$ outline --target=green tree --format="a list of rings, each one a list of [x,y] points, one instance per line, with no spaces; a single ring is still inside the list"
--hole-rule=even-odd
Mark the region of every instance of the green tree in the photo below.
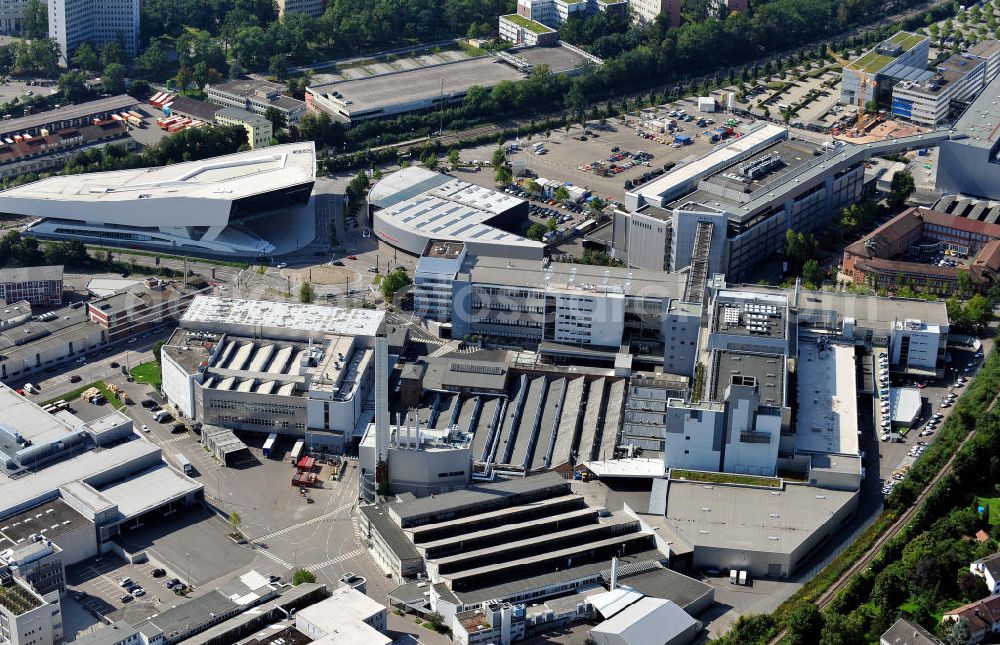
[[[158,363],[160,363],[162,358],[162,349],[165,344],[165,340],[157,340],[152,349],[153,359]]]
[[[291,582],[294,587],[304,583],[314,583],[316,580],[316,576],[310,571],[303,569],[298,569],[293,572]]]
[[[789,259],[799,265],[803,264],[807,259],[812,259],[817,250],[817,243],[815,237],[811,234],[805,234],[789,229],[786,231],[785,248],[785,252]]]
[[[448,152],[447,158],[450,165],[454,168],[459,166],[461,160],[459,151],[455,148],[451,148]]]
[[[513,179],[512,171],[510,166],[505,163],[495,168],[494,176],[495,184],[499,186],[504,186],[510,184]]]
[[[274,132],[276,133],[285,129],[286,125],[286,119],[284,113],[274,106],[269,106],[265,112],[264,117],[271,122]]]
[[[101,80],[103,88],[108,92],[112,94],[119,94],[125,92],[125,87],[124,83],[127,72],[125,66],[119,63],[110,63],[104,69]]]
[[[386,302],[391,301],[399,290],[412,284],[411,278],[401,266],[383,277],[380,283],[380,289]]]
[[[890,183],[890,191],[887,199],[891,208],[898,209],[902,207],[906,201],[915,191],[915,183],[912,174],[908,171],[898,171],[894,175]]]
[[[546,220],[546,225],[547,231],[552,232],[556,231],[558,227],[558,221],[555,217],[551,217]]]
[[[58,86],[61,94],[69,101],[77,101],[89,97],[90,92],[86,84],[86,77],[83,72],[75,71],[70,71],[61,75],[58,81]]]
[[[818,642],[823,625],[823,616],[816,606],[812,604],[806,604],[794,610],[789,616],[787,624],[788,635],[792,645],[811,645]]]
[[[73,54],[70,62],[74,66],[87,71],[94,72],[100,71],[102,68],[96,52],[87,41],[78,46]]]
[[[314,291],[310,283],[307,281],[301,284],[299,291],[299,301],[302,303],[309,303],[313,302],[314,296]]]
[[[117,40],[111,40],[101,44],[98,49],[98,55],[102,68],[112,63],[125,64],[128,62],[121,42]]]
[[[606,206],[605,202],[600,198],[595,196],[591,200],[588,205],[588,209],[592,215],[597,216],[601,215],[603,211]]]
[[[437,170],[439,162],[437,155],[434,151],[428,149],[421,158],[421,162],[430,170]]]
[[[559,185],[561,186],[557,187],[553,194],[554,199],[561,202],[568,200],[570,196],[567,189],[564,185]]]
[[[968,300],[964,308],[965,318],[973,325],[979,327],[984,327],[991,321],[993,317],[991,304],[985,296],[978,294]]]
[[[55,40],[46,38],[40,38],[19,43],[16,50],[14,68],[18,73],[36,75],[53,78],[58,70],[58,63],[60,55],[60,49],[58,44]]]
[[[240,529],[242,522],[242,517],[236,512],[234,511],[230,513],[228,518],[228,522],[231,533],[237,533]]]
[[[188,67],[182,64],[178,69],[174,77],[174,81],[176,85],[177,90],[182,92],[188,88],[192,80],[192,70]]]
[[[491,159],[491,164],[495,167],[499,167],[507,164],[507,159],[502,147],[498,147],[493,153]]]
[[[26,39],[45,39],[48,35],[48,16],[46,4],[41,0],[28,0],[21,12],[21,36]]]
[[[806,284],[815,288],[819,288],[822,284],[825,277],[825,273],[816,259],[809,259],[803,264],[802,273],[802,277]]]
[[[134,59],[134,65],[137,75],[149,79],[159,80],[163,78],[169,68],[166,53],[166,45],[162,39],[158,38],[153,38],[142,53]]]
[[[526,235],[530,240],[541,241],[547,230],[545,226],[536,222],[531,225],[527,230]]]

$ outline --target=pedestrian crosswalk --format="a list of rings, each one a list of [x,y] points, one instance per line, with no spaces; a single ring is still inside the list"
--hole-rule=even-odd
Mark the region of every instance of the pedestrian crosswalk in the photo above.
[[[265,541],[274,537],[283,535],[302,527],[321,522],[334,519],[345,510],[349,510],[353,505],[353,502],[337,508],[325,514],[316,517],[278,530],[271,533],[259,536],[253,539],[257,542]]]
[[[306,569],[312,572],[316,572],[322,569],[356,557],[364,553],[364,549],[355,549],[355,550],[342,554],[323,562],[305,567]]]
[[[286,569],[291,569],[292,565],[278,556],[272,553],[265,549],[261,549],[256,552],[273,561]]]

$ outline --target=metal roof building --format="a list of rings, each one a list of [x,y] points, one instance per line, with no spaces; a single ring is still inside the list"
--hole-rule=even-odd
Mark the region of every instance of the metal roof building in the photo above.
[[[528,203],[516,197],[422,168],[410,167],[396,172],[377,182],[369,192],[369,205],[375,235],[390,245],[415,255],[420,255],[431,240],[464,242],[473,254],[540,260],[545,245],[511,232],[527,225]]]
[[[779,490],[728,484],[711,484],[671,480],[666,497],[666,509],[661,538],[674,541],[693,549],[693,566],[746,570],[752,575],[779,578],[789,577],[816,546],[828,538],[850,518],[857,506],[859,494],[858,490],[841,490],[786,483]]]
[[[672,601],[647,597],[639,600],[598,625],[589,630],[590,637],[598,645],[686,645],[693,642],[697,634],[701,629],[701,623],[688,615]]]

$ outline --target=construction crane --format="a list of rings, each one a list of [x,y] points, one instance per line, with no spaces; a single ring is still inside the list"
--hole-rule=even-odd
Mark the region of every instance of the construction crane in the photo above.
[[[857,74],[859,81],[859,89],[856,96],[857,119],[855,129],[855,136],[862,134],[866,125],[866,103],[865,98],[870,78],[865,70],[853,67],[851,62],[836,53],[832,48],[828,48],[827,53],[839,64],[845,68],[849,67]]]

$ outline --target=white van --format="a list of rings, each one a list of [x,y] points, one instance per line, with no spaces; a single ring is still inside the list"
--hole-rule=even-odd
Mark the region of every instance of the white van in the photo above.
[[[729,579],[730,577],[730,584],[738,584],[738,571],[734,569],[731,569]]]
[[[27,392],[31,394],[38,394],[40,390],[34,385],[30,383],[25,383],[23,389]]]

